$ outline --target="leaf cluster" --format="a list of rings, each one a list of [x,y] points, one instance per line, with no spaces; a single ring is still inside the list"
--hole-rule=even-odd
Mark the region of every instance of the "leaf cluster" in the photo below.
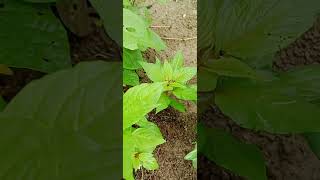
[[[304,1],[298,0],[290,1],[285,0],[281,1],[275,0],[268,1],[260,0],[237,1],[229,0],[216,0],[212,1],[206,0],[199,4],[201,11],[199,15],[199,53],[200,61],[198,81],[199,85],[198,90],[200,94],[199,107],[203,108],[198,113],[204,112],[208,105],[216,105],[225,114],[238,124],[243,127],[258,131],[264,131],[281,134],[302,133],[314,133],[307,136],[312,147],[318,147],[319,141],[317,134],[320,130],[320,122],[318,118],[320,114],[319,101],[319,85],[320,69],[318,65],[310,65],[296,68],[286,72],[273,72],[271,63],[275,60],[274,56],[277,51],[291,43],[311,26],[315,20],[316,15],[320,10],[319,1],[312,0],[306,5]],[[197,131],[209,140],[199,142],[199,151],[218,164],[249,179],[267,179],[264,161],[259,150],[249,145],[238,142],[224,132],[204,127]],[[219,147],[224,147],[224,151],[219,151]],[[243,167],[254,167],[257,169],[248,169]]]
[[[176,100],[177,99],[192,101],[196,101],[197,97],[197,85],[189,85],[188,82],[195,76],[197,71],[195,67],[184,67],[183,55],[179,51],[172,60],[168,61],[166,60],[162,63],[157,59],[155,63],[140,62],[149,79],[153,82],[163,82],[164,86],[164,92],[161,96],[159,102],[161,105],[157,108],[157,112],[159,112],[166,108],[170,105],[180,111],[184,112],[185,110],[184,105]]]

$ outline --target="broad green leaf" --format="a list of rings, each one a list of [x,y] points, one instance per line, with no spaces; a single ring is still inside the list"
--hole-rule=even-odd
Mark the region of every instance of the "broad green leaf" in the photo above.
[[[143,151],[151,149],[157,146],[166,142],[163,138],[159,128],[155,125],[154,126],[150,126],[146,128],[139,128],[135,130],[132,134],[135,144],[136,147],[140,149],[138,150],[143,152]]]
[[[124,69],[123,72],[123,84],[133,86],[139,85],[139,77],[136,72],[132,70]]]
[[[246,64],[242,62],[239,60],[232,58],[221,58],[223,59],[219,60],[208,61],[203,68],[208,71],[210,71],[222,76],[237,77],[252,78],[256,78],[257,76],[255,71],[250,67]]]
[[[284,72],[279,75],[280,80],[280,84],[284,86],[285,87],[291,87],[294,89],[293,93],[312,103],[317,105],[319,108],[320,102],[320,66],[318,65],[309,65],[305,66],[297,67],[288,72]],[[320,137],[319,133],[307,133],[305,135],[312,149],[317,156],[320,157]]]
[[[162,39],[161,40],[160,36],[150,29],[148,29],[148,32],[147,36],[148,34],[147,38],[148,36],[148,41],[146,45],[148,45],[148,47],[152,48],[158,51],[161,51],[166,49],[166,46]]]
[[[121,80],[121,63],[101,62],[80,63],[73,68],[57,72],[30,83],[11,101],[0,115],[0,146],[1,151],[0,176],[2,180],[22,179],[43,180],[76,180],[121,179],[122,173],[117,174],[116,169],[122,169],[122,163],[113,157],[122,157],[121,119],[122,115],[117,111],[122,105],[121,91],[122,87],[118,85]]]
[[[217,83],[218,79],[218,75],[216,73],[209,71],[206,69],[200,67],[198,71],[197,78],[198,76],[198,83],[197,81],[198,87],[198,91],[203,92],[207,92],[215,90]]]
[[[143,118],[139,120],[136,124],[140,127],[145,128],[147,128],[151,126],[158,126],[154,123],[149,121],[144,117]]]
[[[139,153],[139,158],[142,163],[143,167],[147,169],[148,170],[154,170],[158,169],[159,166],[156,159],[154,157],[152,153],[141,153],[140,155]]]
[[[123,118],[124,120],[123,125],[123,129],[130,127],[137,122],[142,119],[145,115],[158,106],[158,102],[161,95],[163,91],[163,84],[161,83],[155,83],[151,84],[141,84],[137,86],[131,88],[124,94],[123,99]]]
[[[171,101],[170,106],[181,112],[186,112],[186,110],[184,104],[183,104],[179,102],[174,99],[171,99]]]
[[[214,104],[214,93],[212,92],[198,92],[197,95],[197,111],[198,115],[199,115],[205,112],[210,106]]]
[[[92,5],[99,14],[103,22],[104,27],[111,38],[119,44],[117,45],[122,45],[123,43],[123,39],[122,37],[123,35],[121,31],[119,31],[123,25],[122,16],[118,13],[121,12],[122,2],[120,1],[115,1],[95,0],[89,0]]]
[[[158,113],[163,110],[167,108],[168,108],[169,104],[170,106],[171,100],[165,93],[162,93],[161,97],[160,98],[158,103],[159,105],[156,109],[156,113]]]
[[[285,89],[275,81],[267,82],[255,83],[251,81],[242,79],[229,79],[222,82],[221,87],[216,90],[215,97],[215,102],[223,112],[239,124],[244,127],[257,130],[263,130],[274,133],[292,133],[315,132],[320,132],[320,122],[318,117],[320,117],[320,108],[304,100],[299,97],[295,97],[290,95],[293,90],[289,88]]]
[[[310,102],[317,104],[320,104],[320,65],[309,65],[305,66],[299,67],[293,69],[288,72],[280,73],[279,77],[281,81],[280,83],[285,86],[294,88],[296,91],[296,95],[298,95],[302,97]]]
[[[184,158],[185,160],[189,160],[192,161],[193,167],[196,168],[197,168],[197,144],[195,148],[195,149],[188,153]]]
[[[124,8],[123,11],[123,35],[124,47],[131,50],[136,50],[138,49],[144,51],[148,48],[153,48],[159,51],[165,49],[165,46],[163,42],[158,35],[149,28],[149,26],[148,22],[133,11]]]
[[[183,62],[184,57],[183,56],[182,51],[178,51],[171,62],[170,63],[173,69],[173,70],[177,70],[183,67],[184,61]]]
[[[319,159],[320,157],[320,133],[308,133],[304,135],[306,138],[306,139],[308,142],[312,150],[317,156]]]
[[[139,159],[134,156],[136,155],[133,155],[132,165],[135,170],[139,170],[141,168],[142,164]]]
[[[229,134],[223,131],[218,129],[205,127],[202,123],[198,128],[198,132],[199,136],[198,143],[199,152],[206,156],[208,159],[213,161],[217,164],[235,173],[244,177],[249,180],[267,180],[266,169],[263,156],[259,149],[255,145],[242,143]]]
[[[187,86],[177,82],[173,82],[169,84],[171,87],[176,88],[186,88]]]
[[[71,66],[67,34],[64,28],[58,18],[56,18],[50,8],[50,4],[32,4],[24,2],[20,0],[11,0],[9,1],[5,1],[3,8],[0,8],[0,20],[1,24],[0,35],[1,42],[0,47],[0,64],[4,64],[10,67],[28,68],[44,72],[51,72]]]
[[[316,15],[320,12],[320,1],[316,0],[310,0],[307,4],[302,0],[248,0],[244,1],[232,0],[217,0],[213,1],[207,0],[199,2],[199,8],[203,10],[198,15],[200,20],[198,29],[200,30],[199,35],[199,46],[203,48],[214,47],[216,54],[223,51],[227,54],[240,58],[247,62],[258,60],[260,57],[268,63],[272,63],[272,59],[265,59],[266,55],[272,55],[280,49],[285,47],[310,28],[316,19]]]
[[[166,61],[165,61],[162,67],[162,73],[161,71],[164,80],[167,81],[173,80],[173,69],[171,65],[172,64],[170,64]]]
[[[124,42],[123,46],[128,49],[132,50],[136,50],[139,49],[139,40],[145,38],[145,37],[147,33],[147,25],[143,20],[142,18],[141,18],[136,14],[130,10],[124,8],[123,11],[123,42]]]
[[[5,100],[0,96],[0,111],[1,111],[5,108],[6,104],[7,104]]]
[[[0,74],[9,75],[13,75],[14,73],[8,66],[1,64],[0,65]]]
[[[197,100],[197,89],[188,87],[184,88],[177,88],[173,90],[173,94],[179,99],[186,100]]]
[[[139,69],[141,68],[141,64],[140,66],[139,62],[144,61],[141,52],[138,50],[133,50],[125,49],[124,47],[123,52],[123,66],[125,69],[134,70]]]
[[[136,159],[131,156],[135,153],[134,148],[134,142],[131,133],[131,131],[127,129],[128,130],[124,130],[123,137],[123,178],[125,178],[125,180],[134,180],[133,173],[133,166],[140,166],[135,164],[137,163],[133,161]],[[138,163],[139,165],[139,162]]]
[[[194,77],[197,73],[197,69],[194,67],[185,67],[179,70],[180,71],[175,71],[174,75],[173,76],[173,80],[182,84],[185,84]]]
[[[154,82],[163,82],[164,80],[164,75],[162,73],[162,68],[161,64],[156,64],[158,63],[154,64],[145,62],[140,62],[140,64],[141,64],[149,79]]]

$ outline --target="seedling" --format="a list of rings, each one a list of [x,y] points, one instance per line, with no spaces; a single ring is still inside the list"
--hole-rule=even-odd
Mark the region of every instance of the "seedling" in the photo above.
[[[123,115],[124,120],[123,129],[123,141],[124,139],[123,146],[124,147],[123,154],[123,162],[124,166],[123,173],[123,177],[128,180],[133,180],[133,169],[137,170],[143,167],[149,170],[154,170],[158,168],[157,162],[153,155],[154,149],[159,145],[165,142],[159,129],[154,123],[148,121],[146,118],[147,113],[148,113],[158,106],[158,102],[161,95],[163,91],[163,83],[154,83],[152,84],[141,84],[130,89],[124,94],[123,105]]]
[[[172,60],[168,61],[166,60],[162,63],[157,58],[156,63],[150,63],[142,62],[140,63],[145,71],[150,80],[154,82],[164,82],[164,91],[161,96],[159,102],[160,105],[155,112],[159,112],[165,109],[169,106],[173,107],[180,111],[184,112],[185,108],[183,104],[177,101],[176,99],[192,101],[196,101],[197,97],[197,87],[194,83],[190,85],[188,82],[195,76],[197,71],[195,67],[184,67],[183,55],[179,51]]]
[[[194,149],[195,150],[193,150],[187,154],[184,158],[185,160],[189,160],[192,161],[192,164],[194,168],[197,168],[197,146],[196,144]]]

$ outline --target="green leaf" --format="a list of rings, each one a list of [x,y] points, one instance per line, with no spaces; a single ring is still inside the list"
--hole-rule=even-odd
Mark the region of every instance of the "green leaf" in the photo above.
[[[1,24],[0,35],[1,39],[0,50],[0,64],[4,64],[10,67],[27,68],[45,72],[53,72],[57,70],[66,68],[71,66],[67,34],[64,28],[58,19],[55,17],[50,8],[50,4],[31,4],[23,2],[19,0],[11,0],[9,1],[5,1],[3,8],[0,8],[0,20]]]
[[[247,144],[241,142],[236,139],[229,134],[221,130],[213,128],[208,128],[201,124],[198,128],[199,140],[199,152],[206,156],[209,159],[213,161],[217,164],[242,176],[249,180],[267,180],[266,169],[263,156],[259,149],[255,145]]]
[[[306,139],[308,142],[312,150],[316,155],[319,159],[320,157],[320,133],[308,133],[303,135],[307,138]]]
[[[128,7],[132,6],[132,5],[130,1],[131,0],[123,0],[123,5],[124,7]]]
[[[140,127],[143,128],[147,128],[151,126],[158,126],[154,123],[149,121],[144,117],[143,118],[139,120],[136,124]]]
[[[135,145],[141,152],[155,148],[157,146],[166,142],[163,138],[159,128],[155,125],[154,126],[150,126],[146,128],[139,128],[135,130],[132,134],[133,140],[134,138]]]
[[[173,69],[171,65],[172,64],[170,64],[166,61],[164,61],[164,63],[162,67],[162,73],[161,71],[164,80],[167,81],[169,81],[173,79]]]
[[[123,66],[125,69],[134,70],[142,68],[142,67],[139,63],[139,62],[144,61],[141,52],[138,50],[133,50],[125,49],[124,47],[123,52]]]
[[[272,55],[280,49],[285,47],[310,28],[316,20],[316,16],[320,10],[320,1],[316,0],[310,0],[307,5],[301,0],[249,0],[244,1],[230,0],[219,0],[211,1],[208,0],[200,2],[198,6],[202,11],[198,14],[200,21],[198,22],[199,36],[199,46],[203,48],[214,47],[215,55],[222,51],[228,54],[242,59],[246,62],[256,63],[255,61],[261,60],[269,64],[272,62],[273,58],[265,59],[266,55]]]
[[[120,1],[115,1],[95,0],[89,0],[92,5],[99,14],[103,22],[105,28],[109,36],[120,45],[124,44],[123,43],[123,39],[122,37],[123,35],[121,31],[118,30],[123,26],[122,22],[123,24],[122,16],[118,13],[121,12],[122,2]]]
[[[203,68],[207,70],[208,71],[210,71],[222,76],[237,77],[252,78],[256,78],[257,76],[255,71],[250,67],[246,64],[242,62],[239,60],[232,58],[223,58],[220,60],[212,60],[207,62]]]
[[[210,106],[214,104],[214,93],[212,92],[198,92],[197,95],[198,96],[197,99],[197,114],[199,115],[205,112]]]
[[[124,8],[123,11],[123,46],[128,49],[132,50],[136,50],[139,49],[138,44],[139,44],[139,40],[145,38],[145,37],[147,33],[147,25],[143,20],[142,18],[141,18],[136,14],[130,10]]]
[[[137,14],[130,10],[124,8],[123,11],[123,37],[124,47],[131,50],[135,50],[139,49],[143,51],[145,51],[148,47],[153,48],[157,50],[162,50],[166,47],[165,46],[163,42],[158,35],[149,28],[148,22]]]
[[[0,175],[1,179],[6,180],[18,179],[22,177],[35,180],[54,179],[64,180],[113,179],[120,179],[122,175],[113,169],[122,169],[122,165],[113,157],[122,157],[121,121],[122,114],[117,111],[122,105],[121,93],[122,87],[118,85],[121,80],[121,63],[100,62],[80,63],[74,68],[57,72],[30,83],[11,101],[0,115],[0,145],[1,152]]]
[[[193,167],[196,168],[197,168],[197,144],[195,148],[195,149],[188,153],[184,158],[185,160],[189,160],[192,161]]]
[[[178,51],[173,59],[170,63],[173,69],[173,70],[177,70],[183,67],[184,62],[183,59],[184,58],[182,52],[183,51]]]
[[[158,103],[159,105],[156,109],[156,113],[158,113],[163,110],[167,108],[168,108],[169,104],[170,106],[171,100],[165,93],[162,93],[161,97],[160,98]]]
[[[171,101],[170,106],[181,112],[186,112],[186,110],[184,104],[181,103],[173,99],[171,99]]]
[[[173,90],[173,94],[179,99],[186,100],[197,100],[197,89],[188,87],[186,88],[177,88]]]
[[[132,88],[131,88],[124,94],[123,99],[123,118],[124,120],[123,125],[123,129],[130,127],[137,122],[142,119],[145,115],[158,106],[158,102],[161,95],[163,91],[163,84],[161,83],[155,83],[151,84],[141,84]]]
[[[154,157],[152,153],[141,153],[140,155],[139,153],[139,158],[142,163],[143,167],[147,169],[148,170],[155,170],[159,168],[159,166],[156,159]]]
[[[128,130],[124,130],[123,135],[123,172],[123,176],[125,179],[126,180],[134,180],[133,174],[133,170],[134,166],[136,167],[140,165],[140,161],[136,162],[134,157],[135,151],[134,142],[131,134],[131,130],[127,129]]]
[[[158,51],[161,51],[166,49],[166,45],[165,44],[160,37],[160,36],[153,31],[149,29],[148,30],[148,39],[149,39],[146,44],[147,46],[152,48]]]
[[[0,96],[0,111],[2,111],[5,107],[7,103],[6,103],[4,99]]]
[[[198,76],[198,83],[197,81],[198,87],[198,91],[203,92],[207,92],[215,90],[216,86],[217,86],[218,76],[216,73],[209,71],[206,69],[200,67],[198,71],[197,78]]]
[[[169,83],[168,85],[174,88],[186,88],[187,86],[177,82],[171,82],[173,83]]]
[[[133,86],[139,85],[139,77],[136,73],[136,72],[131,70],[125,69],[123,71],[123,84]]]
[[[147,75],[150,80],[154,82],[163,82],[164,80],[164,78],[162,72],[161,64],[156,63],[156,64],[149,63],[145,62],[140,62],[140,63]]]
[[[287,87],[291,87],[295,89],[296,93],[296,95],[298,95],[310,102],[317,104],[320,104],[320,65],[306,65],[308,66],[304,66],[298,67],[293,69],[288,72],[281,73],[279,76],[280,80],[281,80],[280,84]]]
[[[197,73],[197,69],[194,67],[185,67],[179,70],[180,71],[175,71],[174,75],[173,76],[173,80],[182,84],[185,84],[194,77]]]
[[[316,106],[298,97],[290,96],[292,89],[284,88],[276,81],[256,83],[242,79],[230,79],[223,81],[221,87],[217,89],[215,100],[216,103],[224,113],[230,117],[239,124],[244,127],[257,130],[263,130],[274,133],[292,133],[315,132],[320,132],[320,123],[318,117],[320,117],[320,109]]]

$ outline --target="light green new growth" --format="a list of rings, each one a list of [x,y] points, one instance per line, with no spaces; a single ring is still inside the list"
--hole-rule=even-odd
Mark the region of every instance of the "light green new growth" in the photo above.
[[[198,70],[194,67],[184,67],[183,56],[181,52],[178,52],[172,60],[169,61],[165,60],[162,64],[157,58],[156,63],[152,63],[142,62],[140,63],[150,80],[154,82],[164,82],[164,91],[160,98],[159,102],[160,106],[157,109],[157,113],[165,109],[169,106],[173,107],[180,111],[184,112],[185,110],[184,105],[173,98],[174,97],[181,100],[186,100],[197,101],[197,88],[196,84],[190,85],[188,83],[196,74]]]

